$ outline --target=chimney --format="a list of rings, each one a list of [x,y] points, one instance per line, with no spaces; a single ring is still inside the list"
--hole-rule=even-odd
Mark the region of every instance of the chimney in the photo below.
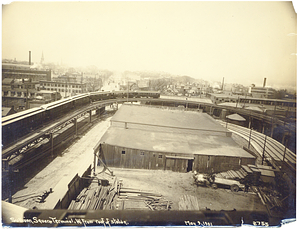
[[[31,65],[31,51],[29,51],[29,65]]]
[[[223,76],[222,87],[221,89],[223,92],[224,88],[224,78]]]
[[[264,78],[263,87],[267,86],[266,85],[266,78]]]

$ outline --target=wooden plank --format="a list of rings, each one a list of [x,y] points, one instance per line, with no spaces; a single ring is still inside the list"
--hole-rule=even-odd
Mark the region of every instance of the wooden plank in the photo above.
[[[232,172],[234,176],[234,178],[239,178],[239,175],[236,173],[237,172],[232,170]]]
[[[248,175],[248,174],[242,167],[239,171],[244,177]]]
[[[242,168],[249,174],[249,173],[253,173],[251,169],[247,166],[245,165],[241,165]]]
[[[234,177],[231,171],[229,171],[231,170],[227,171],[229,177],[227,178],[233,179]]]
[[[239,179],[243,179],[244,177],[240,171],[235,171],[237,174]]]

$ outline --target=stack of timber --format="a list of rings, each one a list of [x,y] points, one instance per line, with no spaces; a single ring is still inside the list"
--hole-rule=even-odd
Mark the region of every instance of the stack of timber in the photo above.
[[[179,210],[200,210],[197,198],[195,196],[187,195],[182,195],[184,196],[180,197],[179,206]]]
[[[242,165],[240,169],[236,171],[231,170],[224,172],[223,172],[216,174],[216,177],[228,179],[239,180],[249,179],[253,182],[251,183],[257,184],[260,174],[256,167],[252,165],[246,166],[247,165]]]
[[[122,188],[122,186],[119,192],[118,198],[115,203],[116,203],[116,208],[121,210],[126,209],[130,209],[149,210],[170,210],[171,208],[172,202],[165,199],[162,195],[146,191],[138,190],[140,189]]]
[[[236,171],[232,170],[231,170],[224,172],[223,172],[216,174],[216,177],[228,179],[239,180],[244,179],[250,172],[251,174],[251,170],[247,167],[248,168],[244,168],[242,167],[241,169]]]
[[[92,184],[88,187],[83,189],[80,193],[75,200],[72,200],[68,208],[68,209],[75,210],[106,210],[113,209],[113,201],[115,197],[118,193],[120,188],[120,183],[115,176],[114,180],[111,185],[101,185],[100,182],[94,183],[90,183]]]

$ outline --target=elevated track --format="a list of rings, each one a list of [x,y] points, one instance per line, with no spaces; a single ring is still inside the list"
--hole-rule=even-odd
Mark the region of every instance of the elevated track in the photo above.
[[[262,114],[240,108],[215,105],[209,102],[177,99],[161,98],[118,98],[116,99],[109,99],[97,101],[87,105],[83,105],[79,108],[71,113],[51,122],[51,120],[47,122],[47,125],[33,131],[14,142],[8,145],[2,149],[2,159],[8,162],[12,159],[21,154],[24,154],[41,143],[46,140],[51,141],[53,140],[53,135],[60,130],[68,125],[72,125],[76,126],[78,120],[88,114],[89,114],[91,120],[92,111],[98,110],[102,107],[113,104],[128,102],[135,102],[139,101],[146,104],[153,105],[176,107],[182,106],[186,109],[193,109],[197,110],[202,109],[206,112],[212,115],[213,113],[213,109],[230,109],[231,112],[248,115],[255,118],[264,120],[268,123],[285,125],[285,122],[277,118],[264,114]],[[283,161],[290,167],[295,167],[296,159],[295,154],[283,146],[273,139],[268,136],[268,142],[265,146],[265,157],[270,158],[278,164],[279,161]],[[265,135],[253,131],[252,139],[252,143],[261,153],[264,142]],[[232,124],[227,124],[231,131],[238,133],[248,140],[249,137],[250,129],[237,126]],[[286,127],[289,128],[294,129],[294,127],[288,126]]]
[[[266,160],[274,167],[279,170],[282,170],[289,173],[295,174],[296,170],[296,154],[294,153],[282,144],[272,138],[265,135],[254,130],[249,129],[244,127],[218,120],[219,123],[225,127],[230,131],[238,135],[243,138],[250,143],[259,154],[263,161]]]

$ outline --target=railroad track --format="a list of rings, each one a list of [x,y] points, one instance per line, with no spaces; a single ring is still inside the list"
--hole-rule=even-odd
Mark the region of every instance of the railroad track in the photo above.
[[[230,123],[225,122],[220,120],[216,120],[230,131],[238,135],[248,141],[250,137],[250,143],[261,156],[268,160],[273,164],[278,167],[284,162],[292,171],[296,171],[296,154],[287,148],[282,144],[272,138],[265,135],[254,130],[240,126]],[[250,136],[250,131],[251,133],[251,139]]]

